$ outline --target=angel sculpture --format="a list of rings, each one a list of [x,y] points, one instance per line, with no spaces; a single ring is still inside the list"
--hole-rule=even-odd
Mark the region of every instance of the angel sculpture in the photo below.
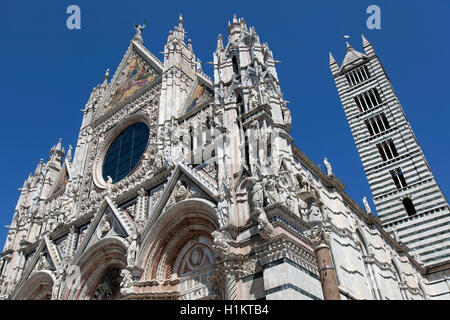
[[[143,29],[146,27],[147,23],[147,22],[145,19],[143,25],[134,24],[134,26],[136,30],[138,36],[141,36],[142,30]]]

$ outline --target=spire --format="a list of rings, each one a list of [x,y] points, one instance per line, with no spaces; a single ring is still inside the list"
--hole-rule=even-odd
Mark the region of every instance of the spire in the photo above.
[[[362,33],[362,38],[363,46],[364,50],[367,55],[371,55],[374,54],[374,50],[370,42],[366,39],[364,35]]]
[[[66,156],[66,159],[70,162],[72,158],[72,147],[73,146],[69,145],[69,149]]]
[[[223,50],[224,46],[223,48],[223,38],[221,34],[219,34],[217,40],[217,50]]]
[[[334,58],[331,52],[329,52],[329,59],[330,57],[329,61],[330,59],[329,64],[331,65],[337,63]]]
[[[173,34],[169,33],[169,37],[168,42],[173,39],[184,40],[185,33],[183,25],[184,20],[183,19],[182,14],[180,14],[178,20],[178,26],[174,27]]]
[[[241,33],[241,26],[239,22],[238,21],[236,14],[235,15],[234,13],[233,18],[231,25],[229,22],[228,32],[229,36],[229,41],[234,42],[238,39]]]
[[[183,18],[181,13],[180,13],[178,21],[178,26],[179,28],[183,28]]]
[[[43,163],[44,160],[41,158],[38,164],[34,173],[34,175],[38,174],[41,170]]]
[[[199,72],[203,72],[201,64],[201,60],[197,58],[196,67],[196,71]]]
[[[58,145],[57,143],[56,149],[57,151],[61,151],[62,150],[62,146],[61,141],[62,143],[62,138],[59,138]]]
[[[49,163],[56,163],[60,165],[62,162],[62,157],[64,157],[65,153],[64,149],[63,149],[61,144],[62,140],[62,138],[60,138],[57,145],[52,147],[50,151],[50,154]]]
[[[335,59],[334,58],[331,52],[329,54],[329,64],[331,71],[334,77],[339,71],[339,66]]]

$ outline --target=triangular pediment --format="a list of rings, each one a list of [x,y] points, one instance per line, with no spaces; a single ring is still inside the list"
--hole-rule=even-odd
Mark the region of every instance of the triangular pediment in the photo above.
[[[186,101],[184,109],[185,113],[189,112],[206,103],[213,100],[214,94],[211,84],[206,81],[202,78],[197,75],[196,79],[193,86],[191,88]]]
[[[54,197],[63,193],[70,178],[70,168],[67,163],[68,162],[64,162],[58,175],[53,184],[51,188],[51,192],[50,193],[49,198],[54,198]]]
[[[150,212],[150,219],[146,227],[153,224],[159,217],[162,214],[168,209],[177,203],[185,200],[194,198],[201,199],[205,199],[215,203],[218,196],[218,193],[215,187],[211,184],[202,176],[194,170],[192,170],[182,163],[178,163],[175,168],[170,178],[163,189],[162,193],[155,205],[151,208],[153,212]]]
[[[47,270],[48,271],[54,271],[62,267],[62,263],[61,258],[58,252],[55,244],[45,235],[34,252],[30,256],[27,260],[27,263],[21,279],[21,283],[30,277],[29,276],[36,272]],[[17,288],[21,286],[18,284]]]
[[[106,196],[99,210],[92,220],[80,244],[74,257],[75,260],[90,247],[100,240],[109,237],[116,237],[127,238],[136,232],[136,228],[133,222],[129,216],[120,210],[108,196]]]
[[[162,73],[163,67],[162,63],[153,55],[140,43],[132,41],[125,55],[115,73],[108,88],[105,93],[100,107],[97,111],[96,118],[128,102],[132,99],[136,97],[152,84]]]

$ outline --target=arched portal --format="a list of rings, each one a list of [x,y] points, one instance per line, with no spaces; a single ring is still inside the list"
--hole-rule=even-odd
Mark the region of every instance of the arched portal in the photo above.
[[[123,239],[115,237],[101,239],[86,250],[74,263],[79,269],[78,285],[68,288],[67,284],[62,296],[66,299],[84,300],[95,299],[116,299],[120,298],[120,290],[118,291],[120,284],[120,271],[126,267],[127,263],[127,247]]]
[[[13,300],[50,300],[52,297],[52,290],[54,282],[54,278],[49,271],[39,271],[28,278],[21,286],[13,296]]]
[[[162,214],[143,241],[139,260],[144,270],[141,281],[155,283],[155,286],[146,288],[148,294],[160,294],[164,292],[178,298],[187,299],[197,299],[210,298],[216,295],[209,277],[214,273],[216,258],[212,249],[213,243],[211,233],[219,228],[217,216],[212,203],[203,199],[187,199],[179,202]]]

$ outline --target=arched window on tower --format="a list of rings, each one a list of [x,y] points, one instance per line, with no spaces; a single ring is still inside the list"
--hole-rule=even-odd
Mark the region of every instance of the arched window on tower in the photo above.
[[[244,126],[243,133],[245,141],[244,148],[245,160],[246,164],[250,165],[250,158],[249,145],[249,141],[246,128]]]
[[[245,114],[245,108],[242,98],[240,94],[237,94],[236,103],[236,105],[239,111],[240,116],[241,115]]]
[[[237,61],[237,57],[235,56],[233,56],[232,61],[233,68],[233,72],[237,75],[239,75],[239,70]]]
[[[190,163],[193,164],[194,164],[194,130],[191,125],[191,127],[189,129],[189,135],[190,139],[189,143],[190,143],[189,147],[190,155]]]
[[[271,162],[272,158],[272,148],[271,137],[272,139],[271,133],[268,133],[267,146],[267,157],[269,162]]]
[[[417,212],[411,199],[409,198],[404,198],[402,202],[408,215],[408,216],[412,216],[416,214],[417,214]]]

